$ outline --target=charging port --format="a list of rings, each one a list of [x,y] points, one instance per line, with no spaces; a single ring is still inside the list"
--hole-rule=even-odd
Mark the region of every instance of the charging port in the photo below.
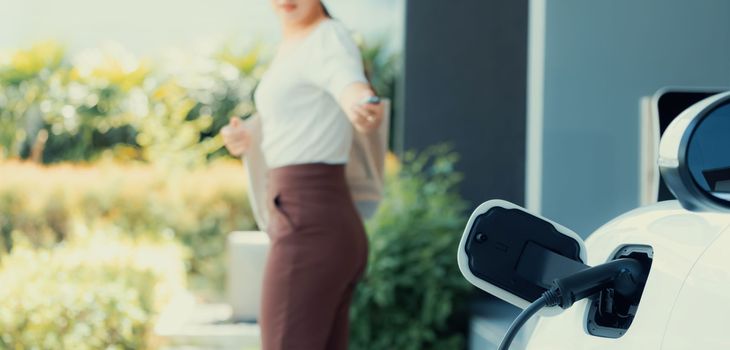
[[[630,258],[638,260],[643,266],[645,272],[640,281],[640,287],[637,292],[630,296],[623,296],[616,292],[611,288],[604,289],[591,299],[590,306],[587,317],[587,330],[591,335],[609,338],[619,338],[624,335],[630,326],[637,312],[638,307],[651,266],[653,257],[653,250],[650,246],[638,245],[632,245],[620,248],[610,261],[622,258]]]

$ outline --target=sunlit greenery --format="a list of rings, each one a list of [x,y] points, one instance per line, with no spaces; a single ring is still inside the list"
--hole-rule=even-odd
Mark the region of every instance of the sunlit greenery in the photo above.
[[[256,68],[262,65],[257,49],[237,55],[226,49],[211,57],[202,55],[177,56],[173,59],[156,61],[139,59],[119,46],[110,45],[102,48],[84,51],[68,58],[59,44],[48,42],[9,54],[10,59],[0,60],[0,154],[4,158],[27,158],[46,163],[68,160],[95,160],[104,154],[117,159],[136,160],[173,165],[199,165],[222,145],[215,136],[231,115],[246,116],[253,112],[251,95],[257,81]]]
[[[117,232],[121,235],[136,238],[143,237],[155,239],[173,238],[186,248],[185,263],[190,274],[192,287],[213,295],[223,289],[225,236],[230,231],[251,229],[255,227],[250,211],[241,165],[232,161],[219,161],[202,168],[172,172],[152,165],[138,164],[98,163],[94,165],[55,165],[50,167],[16,162],[0,164],[0,246],[0,261],[20,242],[25,242],[36,248],[50,249],[87,232]]]
[[[0,268],[0,349],[150,349],[157,343],[152,334],[155,318],[163,306],[176,292],[185,287],[181,252],[173,242],[133,241],[111,234],[98,232],[91,236],[76,239],[54,250],[35,250],[24,244],[17,246],[12,255],[3,259]]]

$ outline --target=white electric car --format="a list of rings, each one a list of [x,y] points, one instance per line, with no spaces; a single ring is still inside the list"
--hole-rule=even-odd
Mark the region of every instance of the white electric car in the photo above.
[[[663,349],[730,349],[730,92],[710,96],[691,106],[674,119],[664,133],[659,148],[659,168],[666,184],[677,199],[642,207],[619,216],[598,229],[584,242],[569,229],[508,202],[497,200],[485,202],[475,210],[467,224],[458,249],[458,264],[465,278],[474,285],[524,310],[507,333],[500,349],[508,349],[512,339],[523,323],[534,314],[542,315],[526,346],[528,350],[573,349]]]

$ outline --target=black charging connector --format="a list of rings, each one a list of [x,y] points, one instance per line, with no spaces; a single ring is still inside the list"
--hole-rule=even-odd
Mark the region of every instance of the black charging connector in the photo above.
[[[616,293],[629,297],[641,292],[642,287],[648,274],[641,262],[632,258],[621,258],[593,267],[578,268],[574,264],[565,261],[554,253],[548,251],[540,250],[539,254],[556,255],[551,259],[544,260],[562,264],[567,263],[573,266],[572,273],[567,276],[554,279],[551,288],[545,291],[543,295],[522,312],[512,324],[500,345],[499,350],[507,350],[519,329],[528,319],[544,307],[559,306],[565,310],[578,301],[610,288]],[[548,266],[543,271],[554,271],[555,269]]]
[[[641,284],[639,292],[629,295],[622,295],[609,288],[602,290],[591,298],[586,316],[586,331],[593,336],[612,338],[619,338],[626,334],[638,312],[638,308],[642,298],[643,292],[653,260],[653,250],[650,246],[633,244],[624,246],[617,250],[609,261],[625,258],[631,258],[639,261],[643,267],[644,274],[639,277]]]
[[[622,258],[580,271],[569,276],[557,279],[553,281],[554,289],[560,298],[558,305],[565,310],[578,301],[595,294],[607,288],[611,288],[617,293],[624,296],[631,296],[639,291],[641,284],[640,278],[643,274],[643,266],[638,260],[629,258]]]

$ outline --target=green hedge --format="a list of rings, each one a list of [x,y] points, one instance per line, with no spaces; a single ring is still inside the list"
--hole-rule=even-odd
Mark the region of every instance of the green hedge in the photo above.
[[[464,201],[459,197],[456,187],[462,177],[453,170],[457,155],[449,151],[449,147],[439,146],[418,154],[410,153],[404,157],[402,168],[397,172],[390,174],[386,186],[385,200],[375,217],[367,223],[370,245],[369,265],[365,276],[355,295],[351,312],[351,350],[430,350],[464,349],[464,326],[467,316],[464,312],[469,288],[458,269],[456,251],[466,221]]]
[[[18,247],[0,263],[0,350],[45,349],[77,349],[81,350],[124,349],[155,349],[161,340],[154,338],[152,331],[157,314],[173,294],[185,287],[185,276],[180,249],[173,241],[137,242],[116,238],[112,235],[97,234],[93,239],[71,242],[52,250],[34,250],[24,246]]]
[[[13,162],[0,163],[0,261],[19,242],[25,241],[37,248],[52,248],[70,239],[91,235],[96,231],[114,232],[127,237],[160,239],[173,237],[187,248],[184,261],[190,274],[191,287],[211,298],[218,298],[223,288],[225,269],[225,238],[228,232],[236,230],[249,230],[255,227],[247,198],[243,169],[238,161],[219,161],[201,169],[172,171],[147,164],[135,164],[98,163],[93,166],[65,164],[50,166]]]

